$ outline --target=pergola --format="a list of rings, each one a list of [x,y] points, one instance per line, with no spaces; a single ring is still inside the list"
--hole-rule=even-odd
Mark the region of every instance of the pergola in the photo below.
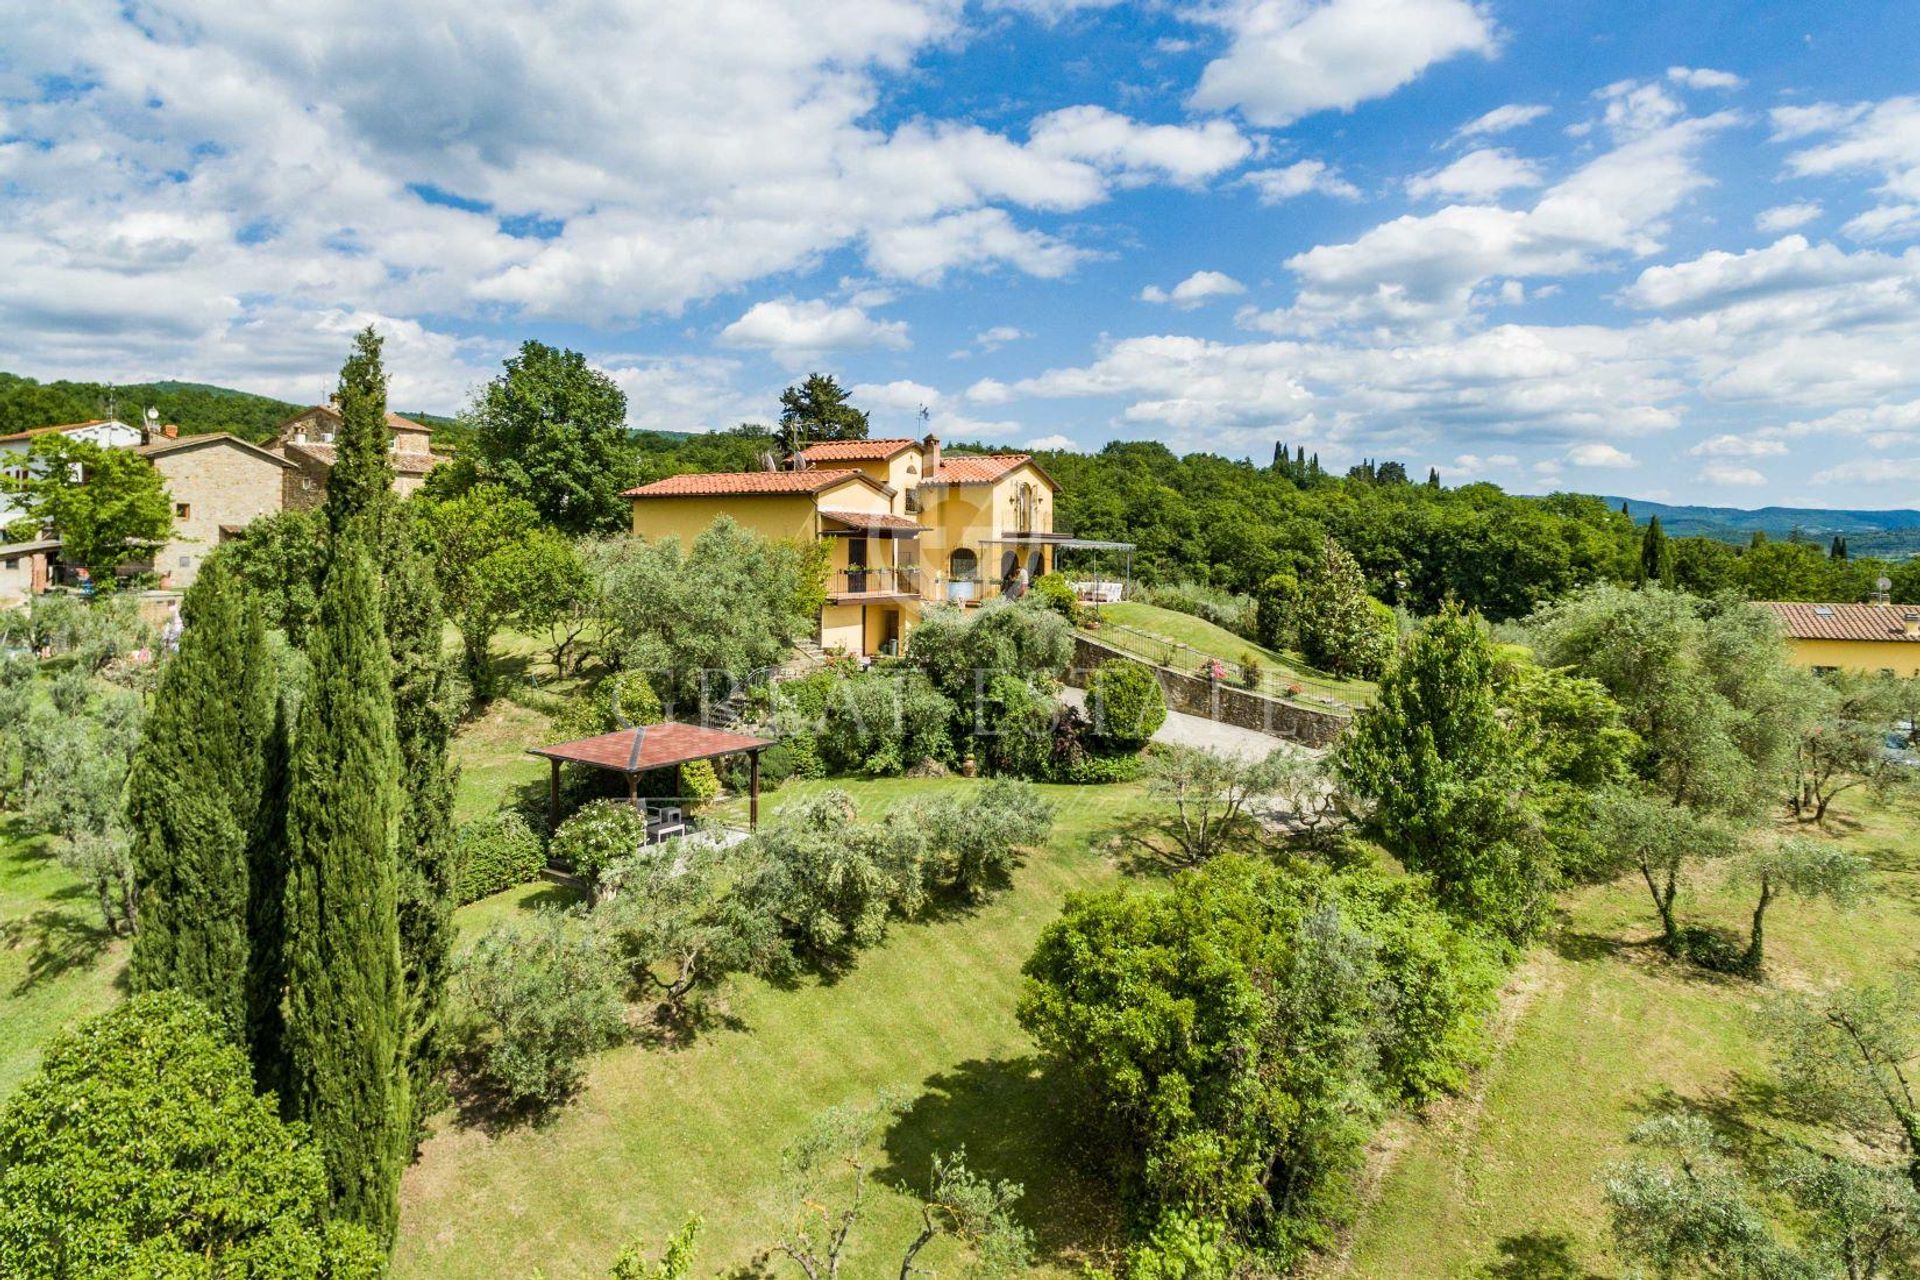
[[[530,753],[550,760],[550,825],[558,826],[561,764],[569,762],[626,775],[629,801],[638,802],[638,776],[646,771],[742,753],[749,755],[749,830],[757,828],[761,751],[775,744],[769,740],[682,723],[666,722],[625,729],[569,742],[528,749]]]
[[[1136,544],[1123,542],[1080,538],[1060,533],[1014,533],[979,539],[982,546],[1006,546],[1025,549],[1052,547],[1058,550],[1118,551],[1125,554],[1125,594],[1131,596],[1131,578],[1132,556]]]

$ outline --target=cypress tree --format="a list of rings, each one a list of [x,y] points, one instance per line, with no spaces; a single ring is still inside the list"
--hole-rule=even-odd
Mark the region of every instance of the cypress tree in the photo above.
[[[410,1148],[423,1136],[424,1122],[445,1098],[441,1079],[446,1065],[445,994],[451,959],[456,862],[452,820],[454,781],[447,754],[456,719],[452,666],[442,644],[444,617],[431,569],[399,521],[394,521],[390,541],[390,562],[385,581],[386,628],[393,660],[393,701],[402,798],[397,847],[399,935],[408,1002],[407,1063],[413,1112],[409,1126]]]
[[[365,1226],[390,1247],[397,1219],[397,1190],[411,1122],[405,1058],[406,997],[399,945],[395,857],[400,761],[394,730],[391,663],[365,521],[353,521],[337,534],[308,654],[312,668],[299,718],[287,799],[287,882],[285,899],[287,1111],[308,1124],[327,1171],[335,1213]]]
[[[1846,538],[1842,535],[1835,535],[1830,545],[1829,555],[1831,560],[1842,561],[1848,560],[1849,556]]]
[[[138,891],[138,924],[129,977],[135,993],[176,987],[207,1005],[239,1041],[247,1037],[250,957],[249,898],[249,841],[258,813],[263,745],[271,724],[272,686],[262,620],[248,605],[223,556],[210,556],[181,604],[185,630],[178,651],[164,669],[127,781],[127,816]]]
[[[337,540],[354,517],[387,504],[394,476],[388,448],[386,380],[381,358],[382,341],[371,325],[356,336],[354,350],[342,366],[335,401],[343,423],[336,435],[334,464],[329,471],[324,509],[330,534]]]
[[[286,970],[284,923],[287,854],[286,841],[287,793],[291,761],[291,731],[286,703],[276,697],[272,726],[261,752],[260,801],[248,853],[248,931],[252,941],[247,980],[247,1038],[257,1089],[284,1092],[285,1079],[283,1000]]]
[[[1644,586],[1651,582],[1671,587],[1673,580],[1673,568],[1672,553],[1659,519],[1656,514],[1650,520],[1644,533],[1639,563],[1636,568],[1635,579],[1636,586]]]

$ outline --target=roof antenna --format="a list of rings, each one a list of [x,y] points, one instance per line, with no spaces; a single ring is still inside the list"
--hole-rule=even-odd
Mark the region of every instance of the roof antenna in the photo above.
[[[923,432],[929,428],[930,420],[930,408],[924,403],[918,407],[918,415]]]

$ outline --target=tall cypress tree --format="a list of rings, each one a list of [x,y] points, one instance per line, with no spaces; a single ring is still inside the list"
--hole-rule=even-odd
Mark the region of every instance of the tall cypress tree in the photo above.
[[[397,1219],[397,1192],[411,1121],[405,1058],[406,996],[399,946],[395,849],[399,811],[399,752],[394,732],[391,663],[366,523],[356,519],[337,533],[309,651],[311,674],[299,718],[287,798],[286,975],[286,1105],[291,1115],[308,1123],[326,1167],[336,1212],[391,1244]]]
[[[1672,553],[1659,518],[1656,514],[1650,520],[1644,533],[1639,563],[1635,572],[1635,582],[1638,587],[1653,583],[1671,587],[1674,577]]]
[[[259,811],[262,752],[271,723],[273,690],[262,622],[220,554],[209,558],[182,603],[183,632],[178,653],[166,665],[127,782],[127,816],[139,896],[139,925],[129,971],[135,992],[177,988],[202,1001],[241,1041],[247,1037],[251,948],[249,922],[249,842]]]
[[[388,445],[386,377],[382,363],[382,340],[371,326],[355,336],[354,350],[342,366],[334,403],[343,420],[335,441],[335,461],[328,474],[324,510],[331,535],[337,540],[355,516],[388,505],[394,475]]]
[[[276,697],[272,725],[261,752],[259,804],[248,849],[248,929],[251,940],[246,993],[246,1033],[257,1089],[284,1092],[285,1079],[283,998],[286,974],[284,920],[287,852],[286,845],[287,792],[291,761],[291,730],[286,702]]]

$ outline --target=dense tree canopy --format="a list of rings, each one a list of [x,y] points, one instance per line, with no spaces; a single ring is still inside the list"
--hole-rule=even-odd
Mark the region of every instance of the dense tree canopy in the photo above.
[[[780,442],[788,452],[795,452],[812,442],[866,438],[869,430],[868,415],[851,404],[849,394],[832,375],[810,373],[802,383],[787,388],[781,393]]]
[[[27,519],[49,526],[62,541],[63,559],[87,567],[103,585],[110,585],[115,569],[149,554],[151,545],[167,538],[173,517],[171,501],[160,476],[147,459],[130,450],[105,447],[83,438],[54,433],[37,437],[26,452],[27,480],[0,476],[0,492],[11,493]]]

